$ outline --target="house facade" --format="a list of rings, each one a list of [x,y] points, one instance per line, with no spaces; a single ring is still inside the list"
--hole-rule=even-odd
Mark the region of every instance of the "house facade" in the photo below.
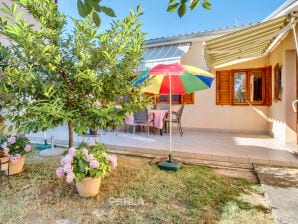
[[[193,99],[183,102],[183,96],[181,102],[186,104],[183,116],[183,128],[256,133],[269,133],[283,143],[297,143],[297,113],[293,112],[292,102],[298,98],[297,71],[297,39],[298,28],[296,24],[297,20],[298,1],[288,0],[262,22],[248,26],[193,34],[167,38],[162,38],[151,40],[147,43],[147,47],[155,46],[164,47],[179,43],[189,44],[189,48],[182,53],[179,59],[180,63],[199,67],[210,71],[217,76],[210,89],[193,93]],[[167,63],[172,63],[168,60],[162,59]]]
[[[216,77],[215,94],[216,92],[216,105],[227,113],[228,120],[236,118],[239,123],[236,127],[240,129],[244,128],[251,130],[263,130],[268,132],[277,139],[284,143],[297,143],[297,114],[293,109],[293,103],[298,97],[298,77],[297,48],[298,44],[297,39],[297,19],[298,1],[288,0],[262,22],[237,32],[211,40],[206,42],[205,49],[205,55],[212,70]],[[223,91],[229,90],[229,98],[225,100]],[[229,87],[225,86],[225,77],[229,76]],[[244,103],[241,99],[241,90],[244,95]],[[244,82],[240,84],[236,82],[240,80]]]
[[[182,120],[183,128],[196,130],[201,129],[220,131],[255,133],[269,133],[277,139],[285,143],[297,144],[297,113],[293,112],[292,102],[298,98],[298,86],[297,37],[298,29],[296,24],[297,20],[298,2],[294,0],[288,0],[261,22],[255,25],[235,27],[148,40],[145,45],[144,59],[140,64],[138,70],[143,71],[161,63],[167,64],[177,62],[188,65],[196,66],[212,72],[216,77],[211,88],[191,94],[174,97],[174,107],[180,104],[185,104]],[[159,96],[157,102],[166,102],[170,99],[166,96]],[[36,25],[36,23],[29,13],[22,15]],[[10,44],[8,40],[0,36],[1,44],[6,45]],[[10,4],[14,1],[0,0],[0,4],[5,3]],[[58,138],[68,139],[66,132],[64,136]],[[57,129],[65,129],[64,126]]]

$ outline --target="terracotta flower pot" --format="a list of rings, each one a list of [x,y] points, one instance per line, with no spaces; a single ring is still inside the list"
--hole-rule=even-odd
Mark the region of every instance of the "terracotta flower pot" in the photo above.
[[[101,181],[101,177],[97,178],[85,177],[87,178],[82,179],[81,181],[77,181],[76,183],[76,187],[80,196],[83,197],[89,197],[96,196],[99,192]]]
[[[5,156],[0,156],[0,162],[1,166],[0,167],[0,171],[3,171],[8,169],[8,165],[9,157]]]
[[[8,175],[12,175],[17,174],[22,172],[23,170],[25,159],[25,155],[22,155],[18,160],[17,162],[9,162],[9,174],[7,169],[6,171],[5,169],[5,174]]]

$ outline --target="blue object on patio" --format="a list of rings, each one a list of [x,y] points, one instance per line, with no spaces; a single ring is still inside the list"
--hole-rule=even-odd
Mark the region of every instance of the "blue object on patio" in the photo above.
[[[43,150],[46,149],[51,148],[51,144],[48,144],[47,142],[46,131],[44,131],[44,144],[40,144],[35,147],[35,148],[39,150]]]

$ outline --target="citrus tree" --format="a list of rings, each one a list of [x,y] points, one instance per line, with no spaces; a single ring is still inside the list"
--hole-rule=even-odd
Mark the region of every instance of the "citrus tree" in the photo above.
[[[91,13],[83,20],[73,19],[75,25],[71,33],[63,33],[66,22],[66,17],[57,10],[57,5],[51,0],[22,0],[10,6],[4,4],[1,10],[6,15],[0,18],[0,33],[12,41],[12,45],[8,48],[2,48],[3,55],[1,63],[0,82],[1,109],[8,110],[7,118],[13,123],[9,128],[10,132],[13,125],[20,132],[26,133],[42,131],[62,125],[67,124],[69,135],[69,146],[73,146],[73,132],[81,133],[90,128],[97,130],[121,125],[127,113],[131,113],[147,105],[150,99],[141,93],[140,89],[132,87],[130,80],[134,70],[142,58],[142,45],[144,37],[139,21],[142,11],[138,6],[136,12],[130,11],[129,15],[121,21],[114,21],[109,29],[102,33],[98,33],[97,26]],[[17,13],[17,4],[21,4],[32,14],[39,23],[36,27],[22,19],[21,13]]]

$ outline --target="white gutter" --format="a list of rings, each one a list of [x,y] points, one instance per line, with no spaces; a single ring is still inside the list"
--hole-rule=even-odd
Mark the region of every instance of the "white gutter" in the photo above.
[[[263,22],[279,17],[287,14],[291,11],[293,11],[293,8],[298,7],[298,1],[296,0],[287,0],[279,7],[265,18],[262,22]]]
[[[295,30],[296,26],[296,23],[294,23],[292,27],[293,31],[294,39],[295,41],[296,51],[297,57],[298,55],[298,43],[296,29]]]

